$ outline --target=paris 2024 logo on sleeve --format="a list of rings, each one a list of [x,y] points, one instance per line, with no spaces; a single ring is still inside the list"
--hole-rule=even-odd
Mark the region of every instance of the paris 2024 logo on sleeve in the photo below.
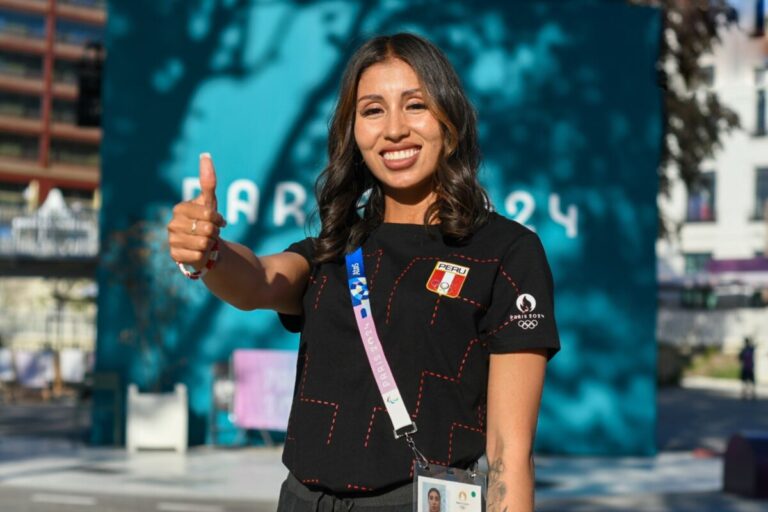
[[[510,321],[516,322],[519,327],[524,330],[534,330],[538,325],[539,320],[545,319],[545,315],[538,313],[534,313],[537,304],[534,296],[524,293],[519,295],[516,301],[516,306],[520,314],[514,314],[510,315]]]

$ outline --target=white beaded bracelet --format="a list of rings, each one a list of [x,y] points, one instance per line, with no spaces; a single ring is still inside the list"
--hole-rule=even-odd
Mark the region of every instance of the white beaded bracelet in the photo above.
[[[212,247],[207,261],[204,267],[200,270],[195,270],[191,271],[186,268],[184,264],[180,262],[176,262],[181,272],[188,278],[192,280],[197,280],[203,277],[214,266],[218,259],[219,253],[219,240],[217,239]]]

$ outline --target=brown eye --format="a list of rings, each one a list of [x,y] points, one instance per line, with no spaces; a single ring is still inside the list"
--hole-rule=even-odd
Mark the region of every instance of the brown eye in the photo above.
[[[411,103],[413,104],[409,104],[407,108],[409,109],[416,110],[423,110],[427,109],[427,107],[425,103]]]
[[[379,107],[370,107],[363,110],[361,114],[361,115],[365,117],[378,114],[384,112],[382,111],[384,110]]]

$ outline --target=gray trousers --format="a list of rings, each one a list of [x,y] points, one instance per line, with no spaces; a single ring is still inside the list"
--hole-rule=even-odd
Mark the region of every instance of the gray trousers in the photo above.
[[[350,512],[356,509],[362,509],[361,512],[413,512],[413,484],[409,484],[381,495],[368,497],[341,498],[318,491],[310,490],[289,473],[288,477],[281,488],[277,511],[282,512]]]

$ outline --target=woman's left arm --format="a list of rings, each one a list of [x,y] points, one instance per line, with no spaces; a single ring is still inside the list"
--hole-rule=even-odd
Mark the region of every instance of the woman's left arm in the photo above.
[[[520,352],[491,355],[488,383],[487,408],[487,442],[486,449],[489,466],[487,504],[487,512],[534,512],[534,480],[533,446],[545,374],[547,355],[546,350],[531,350]]]

